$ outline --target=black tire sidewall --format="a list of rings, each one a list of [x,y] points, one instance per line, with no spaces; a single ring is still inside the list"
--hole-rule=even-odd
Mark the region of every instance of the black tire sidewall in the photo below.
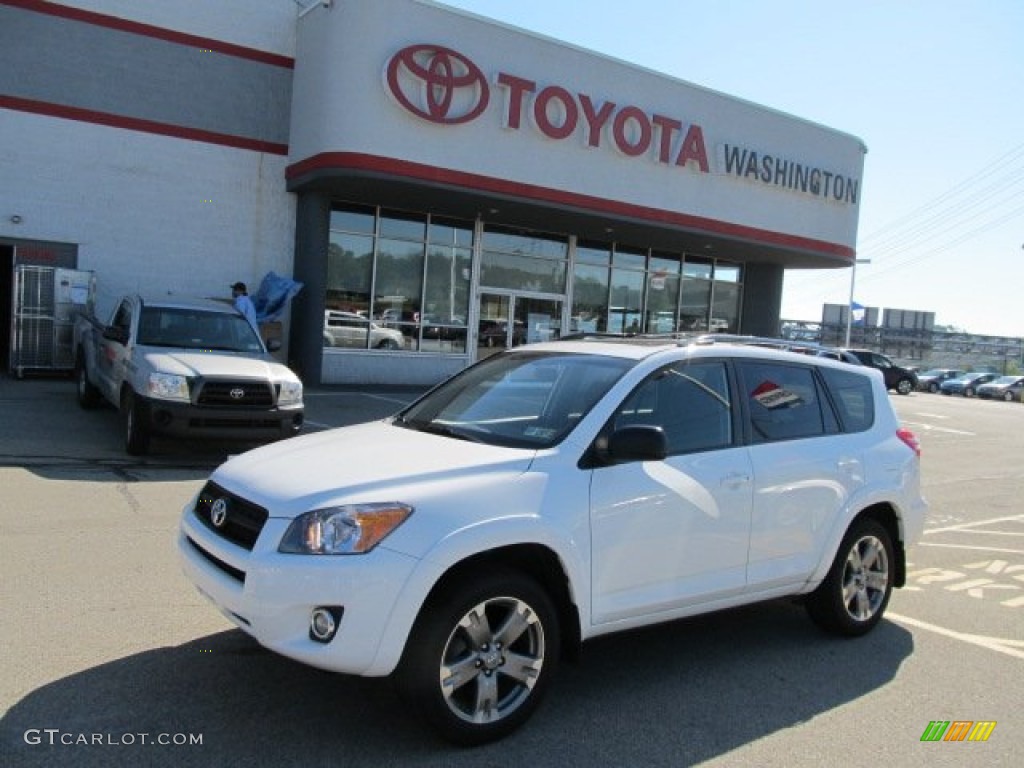
[[[148,451],[150,438],[146,423],[147,414],[144,404],[134,394],[129,392],[125,396],[122,406],[124,423],[125,451],[130,455],[145,455]]]
[[[828,632],[847,636],[861,636],[875,627],[882,618],[892,594],[896,563],[894,546],[889,531],[875,519],[869,517],[856,519],[847,530],[829,572],[817,589],[808,596],[807,608],[813,620]],[[843,600],[843,574],[848,557],[855,544],[866,536],[873,536],[883,543],[887,556],[889,580],[882,603],[873,615],[868,620],[858,621],[849,615]]]
[[[513,569],[498,569],[460,579],[442,590],[425,604],[410,634],[396,677],[400,693],[427,723],[448,741],[465,746],[481,744],[501,738],[522,725],[538,707],[555,672],[561,649],[557,613],[550,598],[541,586],[529,576]],[[544,664],[528,698],[511,713],[499,721],[482,725],[468,723],[451,712],[438,684],[438,674],[445,647],[458,622],[477,604],[498,597],[517,598],[531,607],[541,623],[544,636]]]

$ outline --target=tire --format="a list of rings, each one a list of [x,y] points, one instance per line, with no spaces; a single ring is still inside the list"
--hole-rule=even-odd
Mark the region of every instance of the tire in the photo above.
[[[129,392],[124,395],[122,403],[122,415],[124,426],[125,450],[129,455],[138,456],[146,455],[149,451],[150,441],[150,433],[148,429],[144,404],[137,400],[133,393]]]
[[[823,582],[808,596],[807,609],[812,619],[826,631],[845,636],[860,636],[871,630],[882,618],[892,592],[896,562],[892,541],[886,528],[874,519],[863,518],[854,521],[841,543],[834,562]]]
[[[963,392],[963,396],[969,398],[974,397],[975,393],[974,388],[966,387]]]
[[[928,391],[933,394],[938,393],[939,391],[939,385],[935,384],[936,383],[931,383],[928,387]]]
[[[1012,402],[1014,399],[1014,395],[1012,392],[1008,391],[1008,392],[1004,393],[1003,397],[1004,401],[1008,402]]]
[[[554,674],[560,652],[558,619],[550,597],[535,581],[517,571],[500,569],[461,579],[425,605],[411,633],[397,675],[399,690],[409,703],[446,740],[464,746],[480,744],[502,738],[526,722],[539,705]]]
[[[897,383],[896,389],[898,394],[906,396],[912,392],[914,388],[913,382],[907,378],[902,378]]]
[[[84,409],[91,409],[96,407],[99,403],[101,399],[101,395],[98,389],[89,382],[86,366],[80,355],[75,367],[76,393],[77,401],[80,407]]]
[[[385,350],[396,350],[400,348],[400,344],[393,339],[387,338],[378,343],[377,348]]]

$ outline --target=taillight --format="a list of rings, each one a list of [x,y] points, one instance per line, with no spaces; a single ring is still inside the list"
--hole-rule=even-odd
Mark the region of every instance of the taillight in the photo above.
[[[909,430],[904,428],[899,428],[896,434],[905,444],[913,450],[919,458],[921,454],[921,446],[919,441],[915,434]]]

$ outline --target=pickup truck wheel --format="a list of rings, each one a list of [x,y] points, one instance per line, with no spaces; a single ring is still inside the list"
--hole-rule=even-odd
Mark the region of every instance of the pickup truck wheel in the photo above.
[[[99,404],[101,397],[99,390],[89,382],[88,376],[85,364],[80,357],[76,363],[75,372],[77,401],[81,408],[85,409],[89,409],[93,408]]]
[[[145,455],[149,451],[150,435],[146,422],[145,407],[129,392],[124,397],[122,404],[122,410],[125,432],[125,451],[131,455]]]
[[[903,378],[898,381],[896,389],[899,395],[909,395],[914,389],[914,383],[908,378]]]
[[[555,669],[559,653],[559,631],[555,609],[545,591],[531,579],[516,571],[499,569],[475,578],[460,581],[426,604],[409,638],[396,680],[403,695],[444,738],[460,745],[475,745],[501,738],[525,722],[539,705]]]
[[[810,616],[819,626],[833,633],[849,636],[858,636],[867,633],[879,622],[887,606],[893,586],[895,567],[894,550],[888,530],[875,520],[867,518],[854,521],[843,540],[828,574],[816,590],[807,597],[807,608]]]

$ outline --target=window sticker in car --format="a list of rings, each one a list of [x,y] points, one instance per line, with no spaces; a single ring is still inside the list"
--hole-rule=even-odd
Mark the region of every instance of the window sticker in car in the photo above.
[[[803,402],[802,398],[793,391],[785,389],[774,382],[767,380],[754,389],[750,396],[766,409],[774,409],[799,405]]]

